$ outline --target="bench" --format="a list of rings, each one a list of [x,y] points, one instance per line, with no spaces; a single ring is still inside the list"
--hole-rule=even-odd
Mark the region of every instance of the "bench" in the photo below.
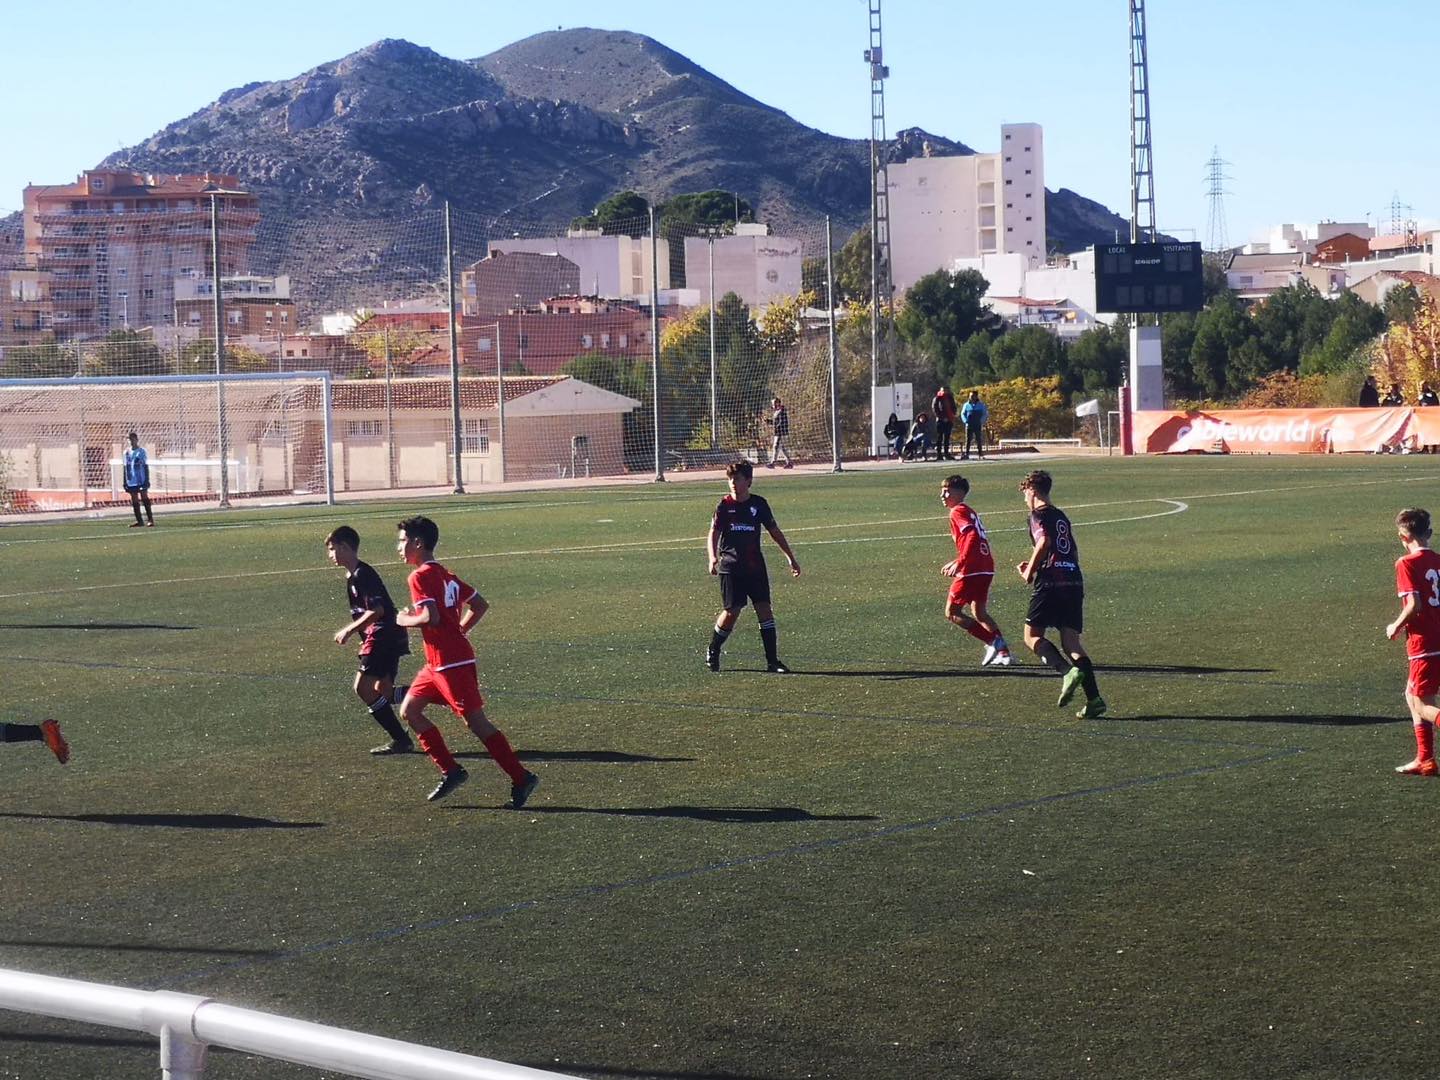
[[[1082,446],[1082,440],[1076,436],[1067,438],[1003,438],[997,441],[996,446],[999,450],[1026,448],[1037,450],[1046,446],[1059,446],[1078,447]]]

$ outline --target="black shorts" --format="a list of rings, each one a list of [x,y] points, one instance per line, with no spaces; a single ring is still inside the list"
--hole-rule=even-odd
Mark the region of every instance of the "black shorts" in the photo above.
[[[1037,588],[1032,594],[1025,621],[1028,626],[1044,629],[1048,627],[1059,629],[1069,628],[1078,633],[1083,633],[1083,587],[1075,586]]]
[[[370,677],[389,681],[393,683],[397,675],[401,657],[408,654],[408,646],[397,643],[376,643],[369,651],[360,653],[358,657],[358,671]]]
[[[748,602],[769,603],[771,596],[768,574],[763,566],[758,571],[739,569],[719,574],[723,608],[728,611],[737,611],[744,608]]]

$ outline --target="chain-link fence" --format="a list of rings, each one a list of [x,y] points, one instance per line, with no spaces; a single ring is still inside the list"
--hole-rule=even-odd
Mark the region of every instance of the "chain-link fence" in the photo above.
[[[459,209],[419,210],[403,221],[358,217],[290,228],[265,215],[255,196],[211,192],[183,198],[94,200],[44,208],[25,268],[11,274],[11,299],[34,316],[5,327],[0,378],[0,502],[8,511],[89,505],[98,462],[121,460],[131,430],[175,459],[213,460],[221,443],[235,454],[289,439],[290,428],[267,417],[273,395],[238,399],[201,438],[177,382],[155,376],[330,372],[331,460],[337,493],[443,487],[469,490],[504,481],[635,474],[713,467],[742,456],[761,464],[829,463],[870,445],[869,314],[845,314],[827,271],[834,242],[824,219],[781,234],[742,219],[698,221],[682,213],[591,220],[483,219]],[[124,377],[150,380],[110,391],[112,407],[80,418],[63,386],[23,383],[38,379],[86,381]],[[314,457],[297,433],[285,460]],[[236,460],[247,476],[267,474],[258,461]],[[312,494],[309,480],[287,489]]]

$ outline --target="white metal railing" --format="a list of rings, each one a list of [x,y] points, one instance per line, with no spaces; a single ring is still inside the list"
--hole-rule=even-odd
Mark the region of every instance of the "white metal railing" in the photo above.
[[[224,1004],[198,996],[165,991],[147,991],[0,968],[0,1008],[158,1035],[163,1080],[201,1080],[210,1044],[264,1057],[374,1080],[578,1080],[572,1076],[481,1058]]]

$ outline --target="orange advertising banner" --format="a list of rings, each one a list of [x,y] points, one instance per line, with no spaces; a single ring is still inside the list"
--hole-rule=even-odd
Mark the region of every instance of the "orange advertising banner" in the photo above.
[[[1133,414],[1134,442],[1137,452],[1157,454],[1205,452],[1267,454],[1374,452],[1406,446],[1440,443],[1440,409],[1392,408],[1208,410],[1180,412],[1138,411]],[[1419,413],[1428,414],[1424,422],[1431,437],[1420,437],[1415,429]]]

